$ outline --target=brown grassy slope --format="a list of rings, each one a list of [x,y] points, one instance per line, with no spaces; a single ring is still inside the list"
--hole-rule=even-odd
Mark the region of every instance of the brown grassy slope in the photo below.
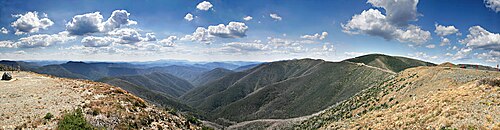
[[[478,129],[500,129],[500,111],[499,107],[500,103],[499,97],[500,87],[482,84],[478,84],[478,81],[474,81],[464,85],[450,89],[425,94],[410,101],[397,104],[387,109],[383,109],[376,111],[370,112],[359,118],[355,118],[345,121],[332,123],[323,128],[330,129],[345,128],[354,129],[371,127],[372,128],[389,129],[393,128],[402,129],[437,129],[441,128],[458,129],[467,129],[471,128]]]
[[[182,115],[172,114],[162,109],[158,108],[127,92],[117,87],[102,83],[93,82],[85,80],[77,80],[53,77],[29,72],[13,73],[15,80],[0,82],[1,94],[0,101],[0,129],[24,128],[51,129],[55,128],[62,115],[66,111],[70,111],[76,108],[82,108],[87,121],[94,126],[115,129],[156,129],[160,128],[169,129],[200,129],[199,126],[188,122]],[[55,118],[47,120],[43,118],[46,113],[52,113]]]
[[[500,118],[495,116],[487,117],[487,115],[500,115],[498,108],[498,88],[483,86],[478,87],[469,82],[485,78],[491,78],[500,77],[500,72],[470,70],[457,68],[437,67],[418,67],[408,69],[400,73],[379,86],[369,88],[357,94],[351,98],[331,108],[324,113],[306,120],[295,128],[306,129],[320,128],[327,129],[356,129],[360,128],[395,129],[427,129],[425,128],[438,129],[444,127],[454,128],[473,127],[481,128],[484,125],[491,129],[493,124],[498,124]]]

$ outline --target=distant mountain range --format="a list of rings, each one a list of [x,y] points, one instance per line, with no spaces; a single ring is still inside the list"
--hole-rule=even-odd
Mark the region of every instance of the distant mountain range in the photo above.
[[[8,61],[4,60],[0,62],[0,69],[5,70],[11,70],[20,66],[22,70],[32,71],[43,74],[47,74],[62,77],[78,79],[85,79],[103,82],[120,87],[137,95],[156,104],[180,110],[193,111],[197,111],[178,101],[177,98],[195,87],[191,83],[198,85],[217,79],[232,71],[221,67],[234,69],[241,66],[235,64],[219,62],[199,63],[182,62],[186,65],[176,65],[178,62],[168,64],[165,62],[163,67],[155,61],[148,64],[156,64],[151,67],[142,63],[106,62],[87,62],[71,61],[58,64],[50,64],[59,62],[53,61],[35,61],[31,62],[19,61]],[[256,62],[237,62],[238,64],[245,65]],[[216,68],[212,70],[208,68]]]

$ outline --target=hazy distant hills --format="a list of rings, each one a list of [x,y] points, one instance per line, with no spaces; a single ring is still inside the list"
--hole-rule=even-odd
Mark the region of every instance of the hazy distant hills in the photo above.
[[[199,64],[194,64],[194,66],[210,69],[221,68],[230,69],[230,70],[240,67],[239,65],[231,64],[232,63],[216,62],[209,62],[211,63]]]
[[[431,63],[414,59],[402,57],[384,55],[382,54],[368,54],[370,55],[365,55],[345,60],[346,61],[354,62],[359,63],[364,63],[364,64],[384,69],[390,70],[394,72],[399,72],[407,68],[415,67],[420,66],[435,66],[436,64]]]
[[[70,78],[79,79],[88,79],[88,77],[84,75],[76,73],[74,73],[68,70],[62,66],[60,65],[47,65],[34,69],[33,71],[44,74],[54,75],[54,76]]]
[[[190,81],[192,80],[204,72],[209,71],[209,69],[191,66],[186,66],[174,65],[170,65],[172,66],[158,67],[154,67],[143,70],[145,71],[144,73],[160,72],[164,73],[168,73],[180,78]]]
[[[35,68],[40,67],[38,65],[33,63],[21,61],[14,61],[2,60],[1,59],[0,64],[2,64],[9,67],[16,69],[18,68],[18,66],[23,70],[31,70]]]
[[[114,76],[127,75],[138,74],[143,73],[138,69],[128,67],[134,67],[129,64],[105,63],[103,62],[99,63],[95,63],[75,62],[72,61],[62,64],[47,65],[33,69],[32,70],[36,72],[44,74],[48,74],[61,77],[74,78],[84,79],[95,80],[109,76]]]
[[[8,71],[15,70],[11,67],[3,64],[0,64],[0,71]]]
[[[248,70],[252,68],[260,65],[260,63],[258,64],[253,64],[241,66],[237,68],[233,69],[233,71],[238,72]]]

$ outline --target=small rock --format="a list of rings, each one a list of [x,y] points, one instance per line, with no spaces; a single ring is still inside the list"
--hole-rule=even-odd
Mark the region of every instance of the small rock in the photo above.
[[[10,73],[6,72],[3,74],[1,81],[2,80],[11,80],[12,79],[12,75]]]

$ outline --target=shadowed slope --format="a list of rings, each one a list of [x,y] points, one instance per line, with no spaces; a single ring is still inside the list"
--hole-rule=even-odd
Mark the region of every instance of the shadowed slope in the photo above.
[[[150,73],[152,74],[138,75],[122,76],[104,79],[100,81],[102,81],[106,82],[113,78],[120,79],[129,83],[149,89],[149,90],[158,92],[174,97],[178,97],[185,93],[191,89],[194,88],[188,81],[181,79],[170,74],[162,73]],[[123,86],[117,85],[121,88]]]
[[[210,71],[206,72],[205,72],[193,79],[191,82],[194,86],[200,86],[211,82],[219,79],[229,74],[234,73],[233,71],[222,68],[216,68]]]

